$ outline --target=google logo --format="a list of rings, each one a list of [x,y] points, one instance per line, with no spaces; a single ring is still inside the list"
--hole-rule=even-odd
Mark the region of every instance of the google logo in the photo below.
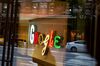
[[[31,25],[30,34],[30,43],[36,45],[40,44],[39,45],[45,44],[43,45],[45,46],[42,51],[43,53],[44,51],[44,49],[45,51],[47,47],[53,48],[51,47],[60,48],[61,48],[60,42],[62,41],[62,37],[56,34],[55,31],[51,30],[50,33],[45,36],[45,35],[39,32],[36,32],[35,29],[35,25]],[[41,54],[43,55],[45,54]]]
[[[31,25],[31,29],[29,30],[31,30],[30,35],[30,43],[35,45],[39,44],[42,45],[43,43],[43,42],[47,41],[48,43],[48,45],[51,49],[53,47],[57,48],[61,48],[60,44],[58,44],[62,41],[62,37],[58,35],[57,36],[53,30],[51,30],[50,34],[47,34],[46,36],[43,34],[35,31],[35,25]],[[46,37],[48,36],[48,42],[46,38]]]

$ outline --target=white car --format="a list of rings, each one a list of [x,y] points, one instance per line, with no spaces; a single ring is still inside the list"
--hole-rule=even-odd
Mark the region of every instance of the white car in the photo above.
[[[78,41],[68,42],[67,41],[66,48],[68,51],[77,52],[87,52],[87,47],[85,46],[87,46],[85,41],[83,40],[76,40]]]

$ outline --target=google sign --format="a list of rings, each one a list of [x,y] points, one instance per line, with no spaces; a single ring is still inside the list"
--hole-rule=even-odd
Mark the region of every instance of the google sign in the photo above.
[[[56,34],[55,31],[51,30],[50,34],[47,34],[46,36],[43,34],[39,32],[36,32],[35,29],[35,25],[31,25],[30,32],[30,43],[36,45],[40,44],[38,45],[43,45],[43,43],[45,47],[43,48],[42,53],[46,53],[45,52],[46,48],[48,47],[52,48],[53,47],[57,48],[61,48],[61,45],[60,44],[62,40],[62,37]],[[43,55],[45,54],[41,54]]]

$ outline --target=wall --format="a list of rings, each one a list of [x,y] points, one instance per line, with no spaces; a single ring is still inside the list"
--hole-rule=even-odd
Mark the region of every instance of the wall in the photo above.
[[[31,19],[30,24],[35,24],[37,27],[37,31],[44,34],[50,34],[51,29],[52,30],[56,31],[58,35],[63,36],[65,38],[62,45],[65,45],[67,40],[67,19],[65,18],[40,18],[36,19],[32,20]]]
[[[28,40],[28,28],[29,24],[28,26],[28,20],[20,20],[18,30],[18,37],[19,39]]]
[[[46,34],[50,33],[51,29],[52,30],[56,31],[58,35],[63,36],[65,38],[62,45],[65,45],[67,40],[67,19],[65,18],[37,18],[39,19],[35,19],[28,21],[30,20],[20,20],[19,25],[18,34],[18,38],[21,39],[25,40],[29,43],[29,35],[28,37],[29,33],[28,30],[29,32],[29,24],[32,24],[33,23],[37,25],[37,31],[41,33]],[[30,46],[31,48],[31,44],[29,44],[29,48]]]

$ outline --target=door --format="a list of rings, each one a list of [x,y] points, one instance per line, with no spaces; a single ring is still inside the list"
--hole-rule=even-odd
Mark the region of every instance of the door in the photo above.
[[[16,37],[17,33],[17,29],[18,21],[17,23],[18,19],[18,1],[16,0],[0,0],[0,66],[12,66],[13,62],[14,49],[14,45],[16,40],[17,35]]]

